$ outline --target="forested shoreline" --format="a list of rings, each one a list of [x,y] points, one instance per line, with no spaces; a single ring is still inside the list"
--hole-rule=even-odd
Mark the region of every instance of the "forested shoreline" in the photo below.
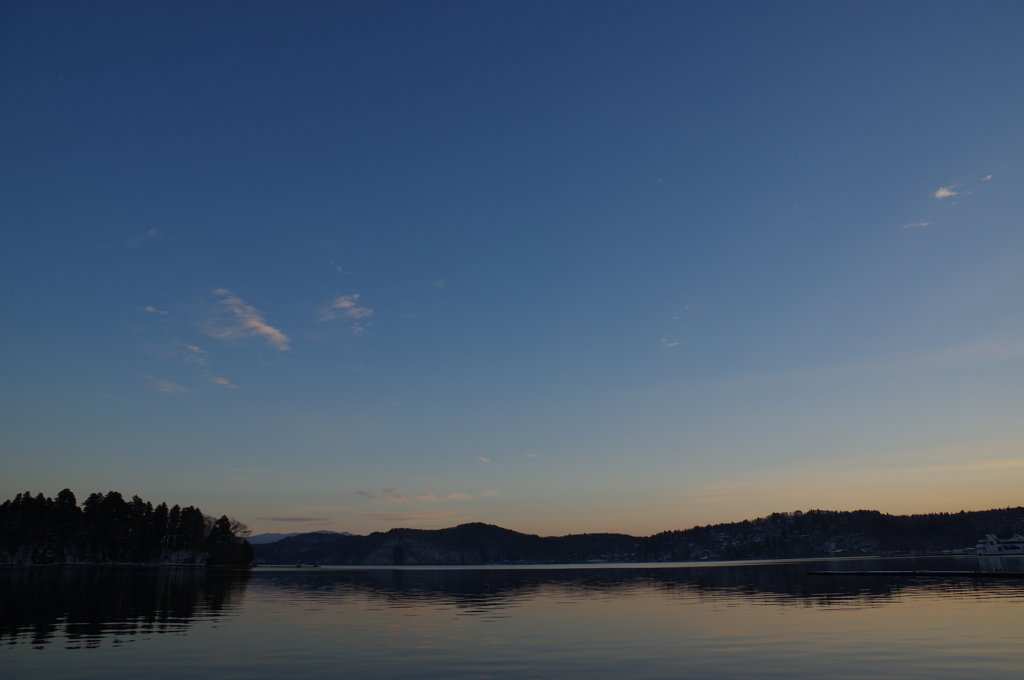
[[[991,533],[1006,537],[1024,530],[1024,507],[965,512],[912,515],[891,515],[872,510],[840,511],[814,510],[776,513],[752,520],[668,531],[645,537],[620,534],[586,534],[543,537],[476,522],[438,530],[400,528],[359,536],[302,534],[254,547],[257,564],[318,563],[322,564],[379,565],[530,564],[608,562],[675,562],[684,561],[767,559],[965,552],[971,550],[978,540]]]
[[[637,562],[737,559],[760,559],[952,551],[967,549],[987,533],[1006,535],[1024,531],[1024,506],[982,511],[899,516],[864,510],[845,512],[816,510],[774,514],[755,520],[663,532],[645,538],[619,534],[587,534],[543,538],[477,522],[439,530],[395,529],[366,536],[303,534],[255,547],[256,563],[318,562],[328,564],[465,564]],[[75,495],[66,488],[54,498],[24,492],[0,505],[0,564],[160,564],[226,566],[251,566],[254,562],[254,549],[245,538],[250,533],[245,525],[226,516],[215,518],[194,507],[154,505],[136,495],[126,501],[119,492],[93,493],[79,506]]]
[[[80,506],[73,492],[65,488],[54,498],[23,492],[0,505],[0,563],[11,564],[167,564],[225,566],[250,566],[253,561],[252,548],[244,538],[250,533],[245,525],[226,516],[216,518],[204,514],[198,507],[161,504],[155,506],[136,495],[126,501],[119,492],[92,493]]]

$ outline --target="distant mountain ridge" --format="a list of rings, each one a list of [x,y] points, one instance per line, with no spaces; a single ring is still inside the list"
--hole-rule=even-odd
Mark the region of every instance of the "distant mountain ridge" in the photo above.
[[[451,565],[585,563],[592,562],[655,562],[732,559],[767,559],[941,551],[970,548],[987,533],[1007,535],[1024,530],[1024,507],[980,511],[915,515],[890,515],[868,510],[777,513],[753,520],[665,532],[642,538],[621,534],[588,534],[546,537],[522,533],[492,525],[473,523],[437,530],[398,528],[365,536],[313,533],[292,535],[272,543],[252,546],[258,563],[267,564],[315,563],[345,565]]]
[[[294,532],[290,533],[263,533],[247,537],[248,542],[253,545],[273,543],[282,539],[298,535],[309,535],[299,532]],[[349,536],[354,535],[348,532],[338,532],[327,530],[320,530],[313,532],[308,532],[312,534],[323,534],[337,536]]]

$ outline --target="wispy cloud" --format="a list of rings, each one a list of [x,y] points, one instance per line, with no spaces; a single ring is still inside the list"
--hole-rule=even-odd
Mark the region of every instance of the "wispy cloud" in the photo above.
[[[537,458],[539,454],[527,453],[523,455],[526,457],[535,458]]]
[[[227,289],[214,289],[214,294],[222,297],[218,304],[222,312],[220,318],[215,320],[203,330],[209,335],[221,339],[232,339],[246,337],[262,337],[272,346],[281,351],[290,350],[290,340],[284,333],[266,323],[262,312],[244,302]]]
[[[206,358],[207,353],[197,346],[186,344],[181,344],[182,353],[186,361],[204,366],[208,366]]]
[[[463,493],[451,493],[444,496],[443,497],[431,492],[426,492],[416,496],[415,500],[423,502],[434,502],[457,501],[472,500],[473,496]]]
[[[990,174],[987,176],[982,178],[983,181],[987,181],[992,179],[994,175]]]
[[[974,442],[959,450],[926,450],[909,457],[890,452],[868,465],[812,467],[801,466],[791,470],[758,475],[747,479],[732,479],[727,483],[702,485],[685,491],[685,502],[697,505],[711,504],[734,509],[739,505],[752,502],[763,507],[835,507],[845,505],[863,508],[865,503],[888,512],[899,511],[890,506],[910,503],[919,507],[915,510],[904,505],[902,512],[921,512],[921,501],[926,501],[927,506],[934,507],[934,493],[945,493],[947,503],[968,503],[977,507],[989,508],[1001,501],[996,498],[1014,499],[1014,483],[1024,465],[1018,442]],[[987,455],[983,459],[927,461],[939,457],[976,455],[979,448],[1003,449],[1003,454]]]
[[[933,194],[936,198],[940,199],[957,195],[960,192],[952,190],[959,186],[955,184],[947,187],[941,187]]]
[[[409,497],[406,495],[401,493],[398,489],[392,488],[388,488],[381,491],[390,495],[390,500],[400,502],[409,500]]]
[[[236,472],[249,473],[259,474],[280,475],[289,475],[290,473],[275,471],[259,469],[245,469],[229,467],[225,469]]]
[[[344,317],[359,319],[373,315],[373,310],[359,305],[360,294],[348,295],[338,296],[328,305],[320,310],[320,321],[326,321]]]
[[[170,236],[154,228],[143,233],[130,238],[125,241],[125,244],[129,247],[139,247],[145,239],[158,237],[171,238]]]
[[[206,375],[205,377],[212,382],[217,385],[223,386],[229,389],[235,389],[238,387],[231,383],[226,378],[210,375]]]
[[[667,341],[669,340],[663,339],[659,342],[661,342],[661,347],[663,348],[667,348],[677,346],[680,344],[677,342],[669,342]]]
[[[491,462],[490,459],[484,457],[476,456],[477,460],[487,463]]]
[[[906,224],[901,228],[910,228],[917,227],[930,226],[930,223],[926,222],[918,222],[916,223],[910,223]]]
[[[472,501],[473,497],[468,494],[448,494],[445,496],[441,496],[428,492],[429,493],[417,495],[416,500],[425,503],[443,503],[446,501]]]
[[[446,287],[446,279],[442,278],[432,282],[438,289],[443,291]]]
[[[778,374],[751,375],[708,383],[704,387],[715,389],[731,389],[743,387],[783,384],[809,380],[836,379],[853,375],[874,372],[936,370],[982,362],[995,362],[1024,356],[1024,340],[1005,341],[982,341],[888,361],[867,361],[811,367]]]
[[[257,517],[258,520],[265,520],[278,522],[293,523],[329,524],[332,520],[322,517],[290,517],[284,516],[280,517],[270,516],[264,516],[262,517]]]
[[[1024,460],[1020,459],[1009,459],[1005,460],[990,460],[943,464],[931,466],[925,466],[917,469],[924,470],[932,470],[942,472],[970,471],[1010,469],[1024,467]]]
[[[362,514],[360,518],[388,521],[386,522],[403,522],[418,523],[448,521],[465,521],[470,519],[457,511],[426,511],[428,512],[410,513],[380,513]]]
[[[373,500],[377,500],[378,496],[372,492],[363,490],[355,491],[356,494],[367,498]]]
[[[480,496],[490,498],[502,497],[503,495],[501,491],[497,490],[489,490],[481,493]]]
[[[954,347],[921,356],[906,362],[901,367],[914,368],[919,369],[940,368],[981,361],[1002,360],[1024,356],[1024,343],[995,341],[983,341],[976,343]]]
[[[169,313],[166,311],[159,310],[151,306],[147,306],[142,310],[148,313],[154,313],[165,316]]]
[[[180,397],[192,391],[173,383],[157,379],[152,376],[144,373],[142,376],[151,382],[151,386],[154,390]]]

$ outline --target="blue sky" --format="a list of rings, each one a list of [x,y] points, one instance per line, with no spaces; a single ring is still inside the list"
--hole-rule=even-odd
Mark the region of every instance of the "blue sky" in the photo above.
[[[344,530],[357,532],[484,521],[531,533],[618,531],[641,534],[807,508],[928,512],[1019,505],[1024,474],[1024,170],[1024,7],[1018,3],[273,3],[10,3],[0,8],[0,282],[3,292],[0,494],[115,491],[237,516],[258,531]]]

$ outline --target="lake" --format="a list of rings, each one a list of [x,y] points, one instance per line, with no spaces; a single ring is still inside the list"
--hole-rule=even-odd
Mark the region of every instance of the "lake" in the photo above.
[[[810,576],[812,570],[978,569],[977,556],[725,563],[461,568],[258,568],[250,572],[219,572],[172,568],[0,567],[0,673],[5,678],[183,678],[198,679],[257,678],[619,679],[626,678],[1020,678],[1024,672],[1024,580],[879,576]]]

